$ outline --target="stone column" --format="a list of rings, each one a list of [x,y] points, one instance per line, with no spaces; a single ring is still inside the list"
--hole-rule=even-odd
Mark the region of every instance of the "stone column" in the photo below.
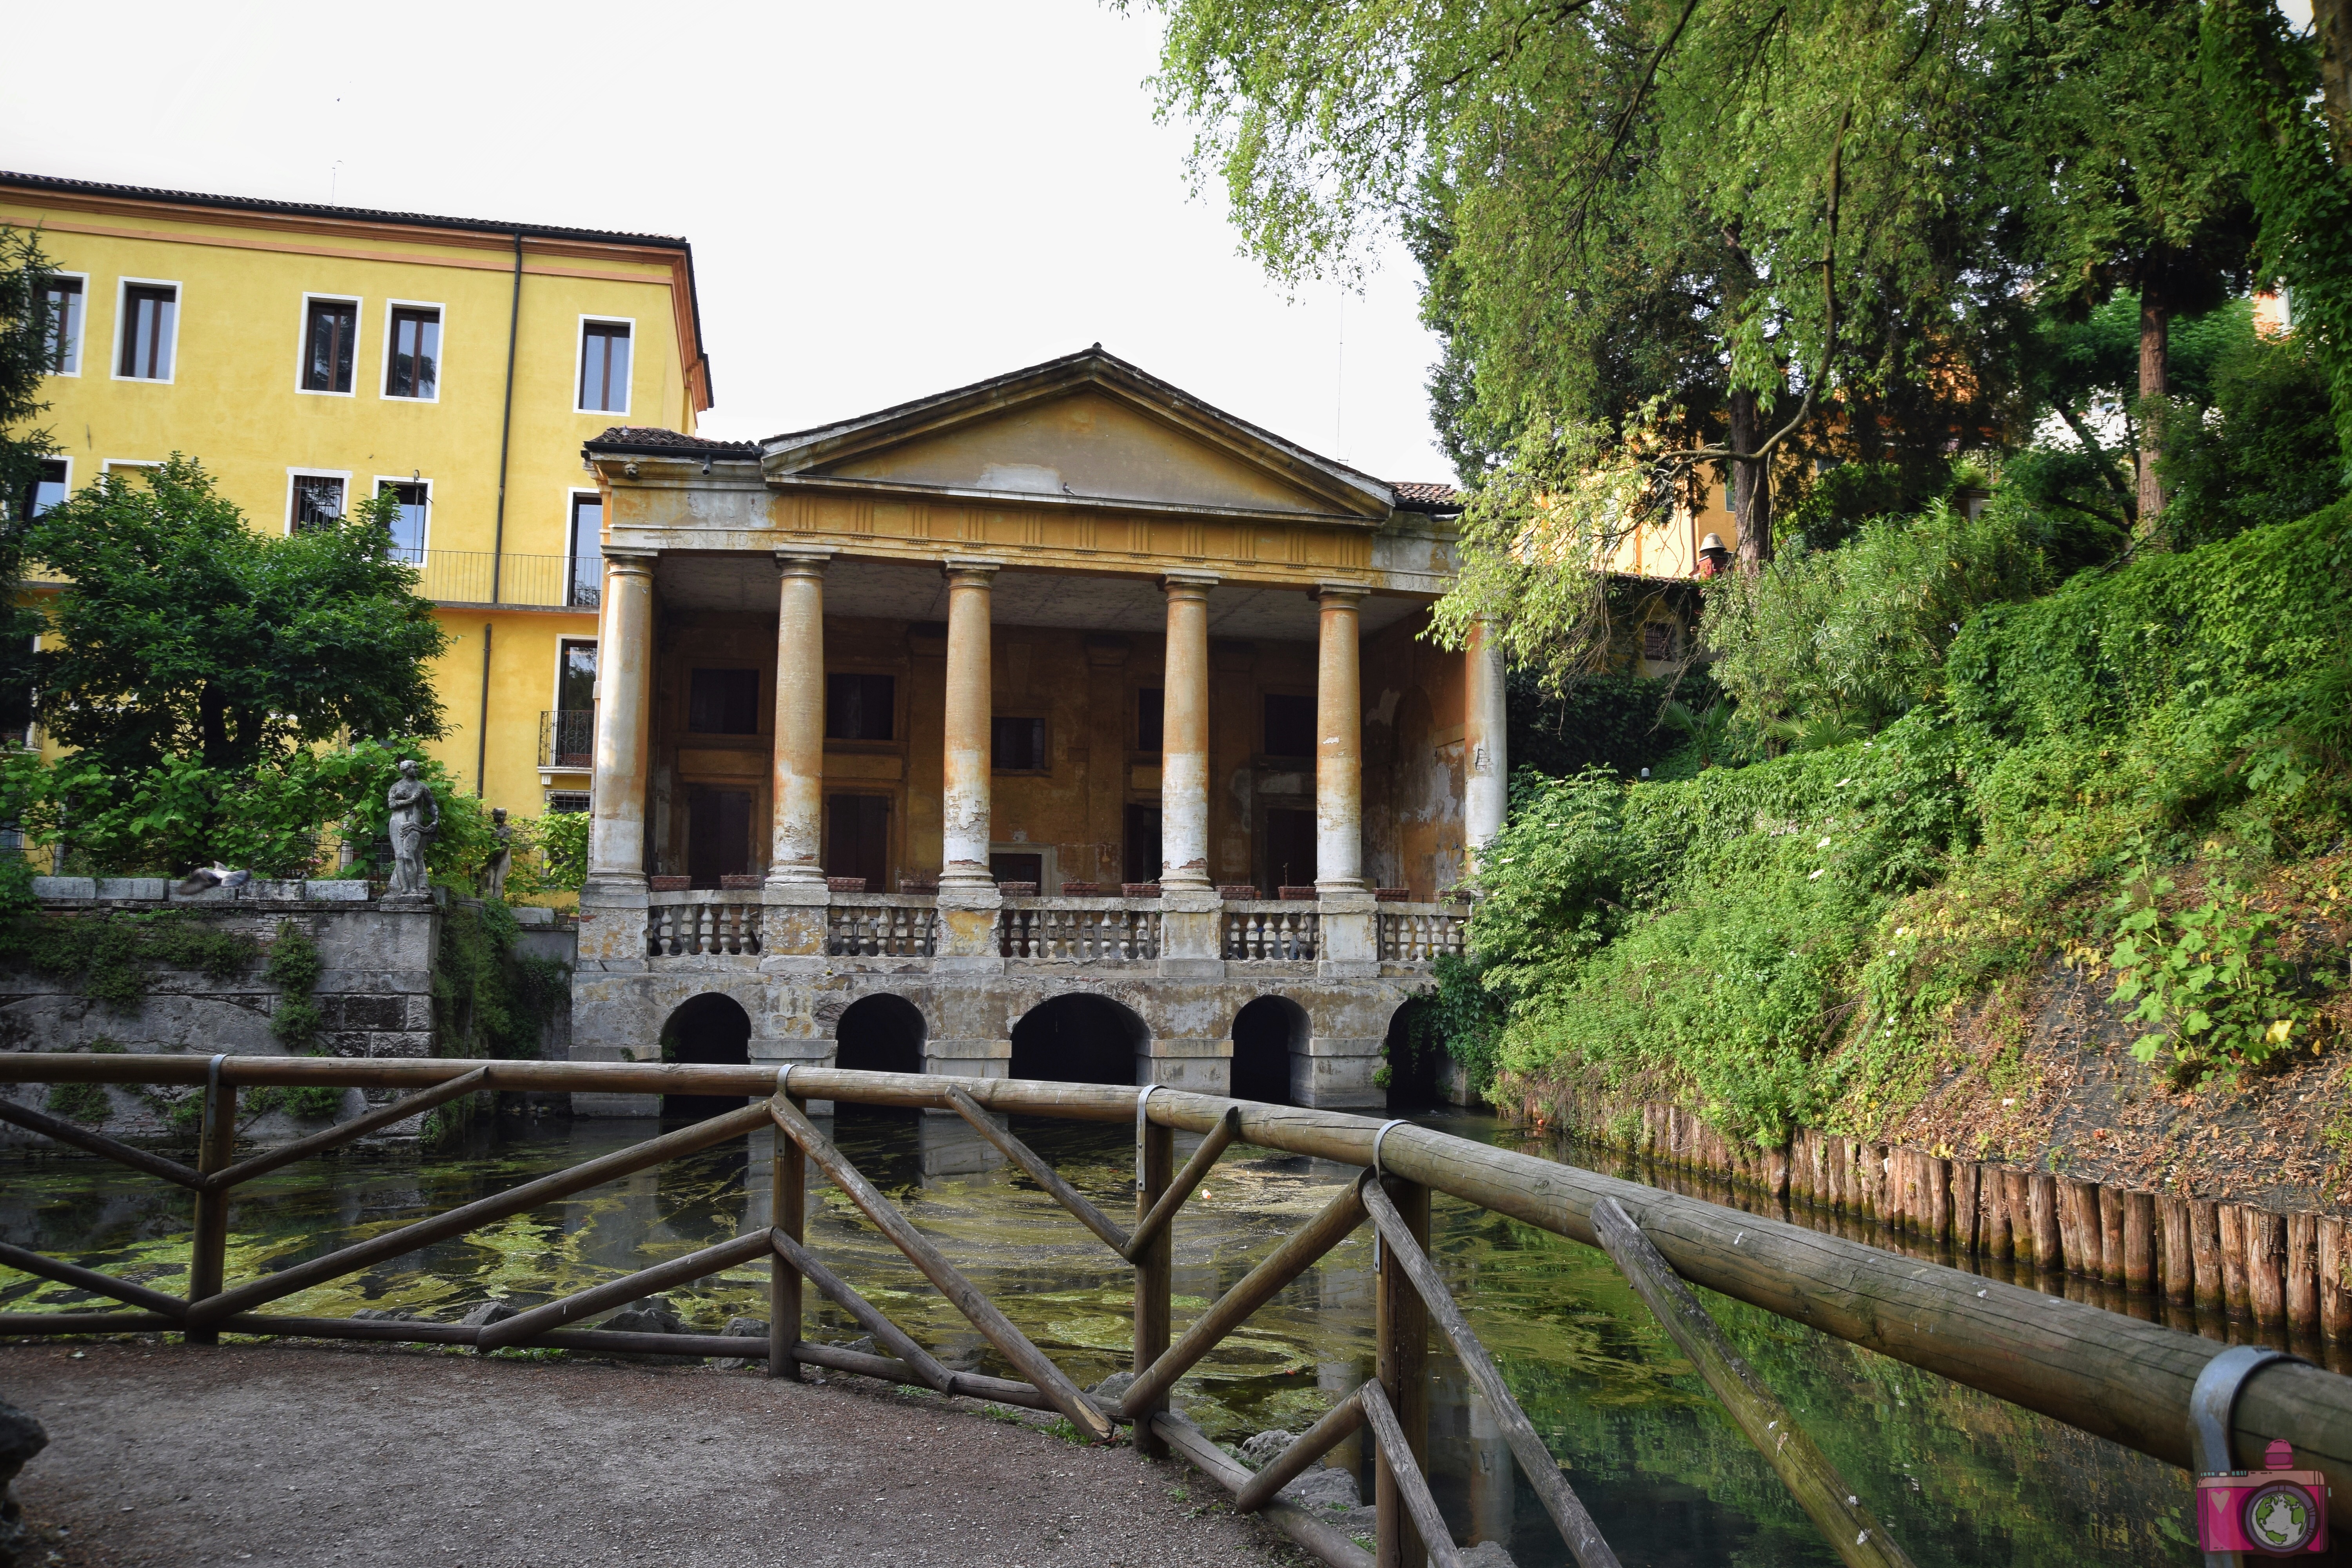
[[[1466,846],[1473,874],[1479,868],[1484,850],[1504,826],[1507,805],[1508,752],[1504,658],[1494,624],[1484,619],[1474,624],[1465,655],[1464,814]]]
[[[654,662],[652,554],[605,553],[599,633],[595,750],[586,893],[604,897],[635,895],[641,903],[646,886],[644,868],[646,792],[650,774],[650,715]]]
[[[941,889],[994,887],[990,867],[992,696],[992,692],[991,591],[997,563],[950,560],[946,569],[950,595],[946,679]]]
[[[1212,889],[1208,854],[1209,724],[1207,597],[1214,577],[1171,574],[1161,583],[1167,599],[1161,781],[1163,856],[1160,877],[1163,892]]]
[[[938,903],[944,936],[935,968],[1000,969],[995,926],[1001,901],[990,867],[992,742],[991,589],[999,562],[953,558],[945,563],[950,595],[945,679],[941,871]]]
[[[822,580],[831,551],[777,551],[781,574],[774,714],[772,854],[766,881],[770,889],[824,887],[821,844],[825,685]]]
[[[1359,658],[1359,606],[1366,590],[1351,584],[1324,584],[1317,591],[1320,607],[1318,679],[1316,801],[1318,897],[1365,892],[1361,866],[1361,708]]]

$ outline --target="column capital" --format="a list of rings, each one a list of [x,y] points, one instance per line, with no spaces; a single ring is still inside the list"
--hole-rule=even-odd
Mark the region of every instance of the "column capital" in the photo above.
[[[1341,582],[1323,582],[1316,584],[1309,592],[1309,595],[1320,602],[1330,601],[1352,605],[1368,595],[1370,590],[1367,584]]]
[[[651,572],[657,563],[659,552],[655,550],[607,549],[600,552],[607,569],[625,573]]]
[[[1214,574],[1192,571],[1177,571],[1164,574],[1160,581],[1163,592],[1171,595],[1182,592],[1203,594],[1220,584],[1222,579]]]
[[[774,562],[780,572],[788,575],[821,574],[837,552],[837,547],[827,545],[806,545],[775,549],[772,552]]]
[[[1000,558],[950,555],[941,562],[941,567],[944,574],[950,578],[978,578],[985,582],[1005,567],[1005,563]]]

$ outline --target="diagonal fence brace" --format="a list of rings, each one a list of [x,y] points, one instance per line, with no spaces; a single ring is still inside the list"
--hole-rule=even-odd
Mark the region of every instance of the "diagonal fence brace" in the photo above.
[[[6,1121],[191,1189],[201,1190],[205,1178],[197,1172],[179,1163],[131,1146],[57,1117],[0,1098],[0,1121]]]
[[[1602,1246],[1741,1429],[1768,1461],[1848,1568],[1911,1568],[1912,1560],[1897,1546],[1828,1459],[1793,1421],[1789,1411],[1736,1350],[1696,1295],[1613,1196],[1601,1196],[1591,1208],[1592,1226]]]
[[[375,1109],[295,1142],[268,1151],[201,1177],[201,1191],[216,1193],[307,1157],[341,1145],[383,1126],[394,1124],[487,1085],[490,1069],[486,1066]]]
[[[480,1327],[474,1344],[484,1351],[523,1343],[543,1333],[651,1293],[714,1274],[770,1252],[766,1232],[741,1237],[667,1261]]]
[[[1580,1568],[1619,1568],[1619,1559],[1561,1472],[1560,1468],[1510,1392],[1433,1264],[1415,1239],[1374,1173],[1367,1172],[1361,1183],[1364,1204],[1385,1247],[1399,1263],[1454,1348],[1469,1377],[1489,1408],[1512,1451]]]
[[[1235,1512],[1255,1512],[1278,1495],[1281,1490],[1332,1448],[1366,1424],[1360,1388],[1332,1409],[1242,1487],[1233,1504]]]
[[[1377,1381],[1361,1385],[1356,1397],[1401,1492],[1434,1568],[1461,1568],[1462,1558],[1384,1390]]]
[[[770,1232],[771,1244],[776,1254],[799,1270],[910,1369],[923,1384],[940,1393],[954,1393],[955,1375],[923,1347],[799,1243],[779,1228]]]
[[[339,1250],[202,1299],[187,1309],[190,1327],[209,1328],[229,1316],[455,1237],[597,1185],[745,1134],[767,1119],[765,1103],[730,1111]]]
[[[164,1315],[177,1321],[184,1316],[187,1304],[182,1300],[62,1260],[55,1259],[9,1244],[0,1243],[0,1265],[71,1286]]]
[[[1295,1233],[1200,1316],[1181,1338],[1137,1377],[1121,1401],[1120,1412],[1130,1418],[1148,1417],[1160,1395],[1266,1301],[1346,1238],[1363,1221],[1366,1212],[1358,1184],[1350,1183],[1305,1226]]]
[[[778,1096],[766,1102],[766,1113],[840,1189],[1019,1372],[1042,1391],[1072,1424],[1098,1441],[1112,1436],[1116,1427],[1051,1361],[1039,1350],[867,1181],[786,1097]]]
[[[949,1106],[985,1139],[1002,1152],[1108,1246],[1123,1257],[1129,1256],[1129,1236],[1041,1158],[1003,1128],[998,1127],[986,1111],[960,1089],[950,1089],[945,1097]]]
[[[1130,1263],[1137,1261],[1203,1181],[1239,1131],[1239,1109],[1234,1106],[1226,1110],[1121,1247],[1121,1255]]]

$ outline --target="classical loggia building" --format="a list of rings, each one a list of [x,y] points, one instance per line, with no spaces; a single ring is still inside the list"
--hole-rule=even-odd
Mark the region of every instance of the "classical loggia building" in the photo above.
[[[1383,1043],[1439,954],[1460,949],[1469,853],[1500,825],[1507,763],[1499,661],[1427,641],[1428,606],[1449,584],[1452,491],[1378,480],[1206,405],[1097,348],[968,387],[761,443],[719,443],[633,426],[608,430],[585,450],[606,500],[590,860],[574,991],[574,1058],[730,1058],[1161,1083],[1331,1106],[1379,1104]]]

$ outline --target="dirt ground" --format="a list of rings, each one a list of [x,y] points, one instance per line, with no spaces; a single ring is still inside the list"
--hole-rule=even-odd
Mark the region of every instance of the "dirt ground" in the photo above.
[[[1200,1563],[1295,1565],[1311,1562],[1258,1521],[1231,1515],[1221,1489],[1180,1461],[1147,1462],[1128,1447],[1081,1447],[1029,1424],[992,1419],[970,1403],[891,1393],[862,1378],[798,1385],[751,1372],[513,1361],[377,1346],[234,1345],[213,1349],[121,1342],[0,1345],[0,1396],[38,1415],[51,1440],[16,1483],[28,1514],[53,1531],[55,1568],[229,1564],[259,1568],[560,1568],[604,1563],[664,1568],[858,1564],[1118,1568]]]

